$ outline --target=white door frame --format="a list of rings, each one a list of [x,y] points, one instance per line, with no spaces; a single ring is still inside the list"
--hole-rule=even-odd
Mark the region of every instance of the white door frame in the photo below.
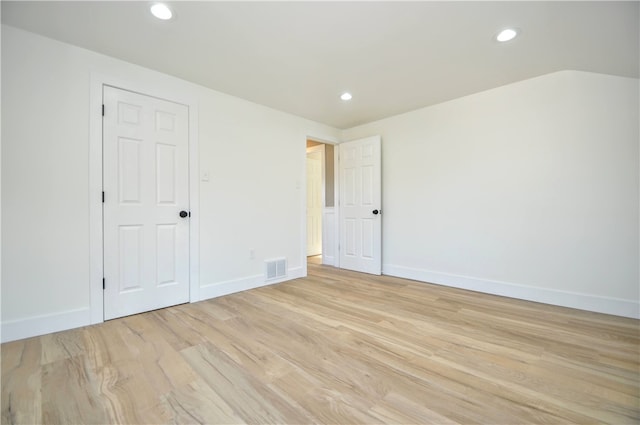
[[[90,78],[89,127],[89,247],[90,267],[89,273],[90,291],[90,308],[91,324],[103,323],[104,319],[103,266],[103,226],[102,193],[103,160],[102,145],[102,106],[103,86],[107,85],[149,96],[155,97],[188,106],[189,150],[189,191],[191,216],[189,238],[190,302],[199,301],[199,183],[198,150],[198,114],[197,101],[183,93],[168,89],[161,83],[153,83],[145,79],[129,80],[125,81],[98,73],[92,73]]]
[[[302,234],[301,249],[300,249],[302,261],[303,276],[308,276],[308,270],[306,258],[307,246],[307,227],[306,206],[307,198],[306,190],[307,184],[306,155],[306,146],[307,140],[333,145],[334,147],[334,207],[335,215],[334,238],[335,268],[341,268],[339,247],[340,239],[340,224],[341,210],[339,201],[340,199],[340,177],[339,147],[340,141],[326,137],[316,137],[311,135],[307,135],[304,141],[304,156],[302,157],[304,172],[304,179],[301,185],[302,195],[302,208],[301,212],[302,220]],[[325,242],[323,239],[323,248]]]

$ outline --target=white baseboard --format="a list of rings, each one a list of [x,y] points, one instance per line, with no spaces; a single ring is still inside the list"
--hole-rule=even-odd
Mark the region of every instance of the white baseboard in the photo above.
[[[87,307],[53,314],[44,315],[9,321],[1,323],[0,343],[8,342],[17,340],[76,328],[91,325],[91,309]],[[298,278],[303,277],[304,271],[302,267],[288,269],[287,275],[283,278],[266,282],[263,275],[259,275],[207,285],[200,288],[200,299],[203,300],[260,287]]]
[[[243,291],[270,285],[298,278],[303,277],[304,273],[302,266],[294,268],[289,268],[285,277],[268,281],[265,281],[264,275],[256,275],[243,278],[219,282],[200,287],[200,300],[205,300]]]
[[[491,294],[554,305],[638,319],[640,319],[640,303],[623,299],[537,287],[506,282],[494,281],[444,273],[387,264],[383,268],[383,274],[403,278]]]
[[[322,264],[324,265],[335,266],[335,258],[336,257],[323,255],[322,258]]]
[[[446,286],[554,305],[632,318],[640,319],[640,303],[616,298],[536,287],[505,282],[487,280],[425,270],[385,264],[383,268],[383,274]],[[58,313],[8,321],[1,324],[0,342],[7,342],[91,325],[90,307],[86,307]],[[303,277],[304,272],[302,267],[288,269],[287,276],[280,279],[266,282],[263,275],[258,275],[206,285],[200,288],[200,299],[204,300]]]
[[[89,325],[91,324],[91,319],[90,308],[86,307],[53,314],[44,315],[4,322],[1,325],[1,335],[0,339],[2,343],[67,330]]]

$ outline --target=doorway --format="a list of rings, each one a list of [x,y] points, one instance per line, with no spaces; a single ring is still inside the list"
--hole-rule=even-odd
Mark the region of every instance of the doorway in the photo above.
[[[307,257],[312,257],[322,255],[322,222],[324,202],[324,179],[325,167],[324,163],[325,149],[325,145],[318,145],[307,148]]]
[[[307,202],[306,217],[307,225],[306,230],[307,236],[306,257],[314,262],[326,265],[335,265],[335,206],[334,145],[307,139]]]
[[[323,213],[321,222],[322,230],[322,253],[320,257],[309,257],[309,247],[303,244],[308,263],[318,263],[376,275],[382,274],[382,224],[381,137],[377,135],[332,145],[307,138],[306,142],[309,154],[314,147],[323,145],[325,153],[325,170],[323,182],[320,190],[324,189]],[[309,187],[304,219],[307,225],[305,236],[309,236],[314,231],[308,216],[310,198],[315,190]],[[308,182],[314,180],[314,176],[304,175]]]

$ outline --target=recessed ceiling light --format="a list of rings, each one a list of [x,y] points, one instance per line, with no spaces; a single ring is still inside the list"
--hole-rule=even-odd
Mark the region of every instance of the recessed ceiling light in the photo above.
[[[347,101],[352,99],[352,95],[350,93],[346,92],[339,97],[343,100],[346,101]]]
[[[509,41],[513,39],[518,35],[518,31],[512,28],[508,28],[501,31],[497,34],[496,39],[499,42],[505,42]]]
[[[151,13],[157,18],[163,20],[167,20],[171,19],[173,15],[171,9],[170,11],[169,7],[164,4],[160,3],[152,5],[151,8]]]

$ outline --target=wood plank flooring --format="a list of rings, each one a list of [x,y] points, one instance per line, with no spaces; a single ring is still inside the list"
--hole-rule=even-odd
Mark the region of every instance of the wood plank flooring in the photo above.
[[[407,424],[640,423],[640,321],[492,296],[394,278],[363,275],[310,263],[309,277],[198,303],[188,304],[110,321],[103,324],[2,344],[2,424],[149,423]]]

